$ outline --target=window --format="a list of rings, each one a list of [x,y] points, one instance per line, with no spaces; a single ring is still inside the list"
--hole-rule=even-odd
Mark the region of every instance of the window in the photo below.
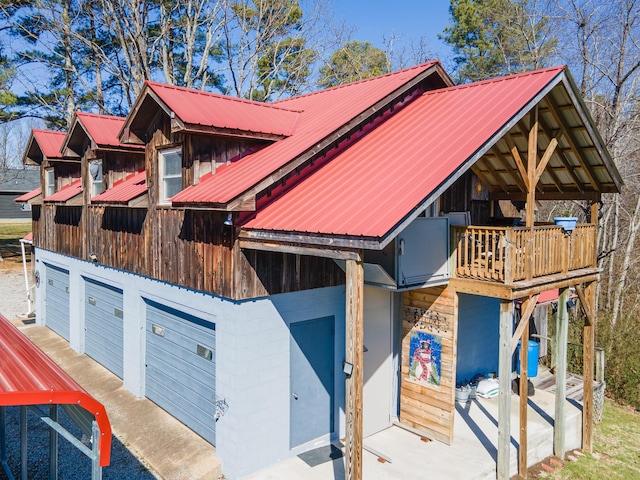
[[[182,165],[181,148],[160,151],[158,155],[159,161],[159,172],[160,176],[159,195],[159,203],[169,203],[169,199],[178,193],[182,190]]]
[[[45,172],[45,197],[52,196],[55,192],[55,175],[53,169],[46,169]]]
[[[102,193],[104,189],[103,185],[102,164],[102,160],[92,160],[89,164],[89,178],[91,187],[90,192],[92,198]]]

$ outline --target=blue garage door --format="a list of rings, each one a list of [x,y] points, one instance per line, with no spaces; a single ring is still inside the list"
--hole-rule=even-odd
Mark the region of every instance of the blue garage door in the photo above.
[[[46,310],[45,324],[52,330],[68,341],[70,328],[69,325],[69,271],[49,264],[45,264],[47,281],[45,298]]]
[[[154,302],[147,300],[146,363],[146,396],[215,446],[215,325],[188,314]]]
[[[85,353],[101,364],[119,377],[123,378],[123,291],[117,288],[85,277]]]

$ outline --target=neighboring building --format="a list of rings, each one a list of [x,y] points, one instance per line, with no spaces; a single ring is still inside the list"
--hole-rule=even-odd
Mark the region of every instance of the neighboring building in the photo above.
[[[559,67],[456,87],[437,61],[378,77],[269,104],[264,104],[147,81],[129,116],[100,140],[90,126],[97,117],[79,114],[59,149],[76,169],[53,167],[53,179],[68,178],[68,184],[45,197],[42,212],[34,210],[34,242],[38,282],[37,321],[58,330],[76,352],[87,353],[121,378],[126,389],[158,404],[215,446],[227,477],[233,479],[322,443],[346,436],[348,476],[357,479],[363,438],[398,422],[448,444],[454,440],[455,384],[478,373],[498,372],[501,395],[500,431],[509,431],[512,343],[527,336],[526,326],[539,293],[559,287],[561,301],[573,285],[590,301],[599,272],[596,265],[597,204],[603,193],[618,192],[622,182],[566,68]],[[533,222],[536,200],[589,200],[592,219],[567,236],[560,227]],[[494,226],[501,201],[525,202],[526,227]],[[497,476],[509,479],[509,437],[500,435]],[[586,390],[583,442],[589,450],[591,417]],[[515,299],[522,299],[522,322],[513,327]],[[585,336],[585,368],[593,358],[593,340]],[[561,348],[568,341],[561,331],[554,340]],[[559,301],[560,319],[565,322],[566,302]],[[574,446],[556,442],[557,453]],[[559,387],[559,416],[565,400]],[[96,186],[98,157],[102,182]]]
[[[40,184],[40,170],[24,168],[25,169],[10,169],[0,172],[0,222],[5,221],[31,221],[31,213],[29,204],[16,203],[16,200],[24,194],[38,188]]]

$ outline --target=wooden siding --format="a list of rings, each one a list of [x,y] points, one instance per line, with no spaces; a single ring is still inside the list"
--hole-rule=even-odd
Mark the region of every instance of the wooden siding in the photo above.
[[[453,429],[455,413],[455,392],[457,328],[457,296],[452,289],[445,287],[424,288],[403,293],[403,328],[400,408],[400,422],[424,432],[427,436],[449,444],[453,441]],[[410,344],[411,334],[416,331],[430,334],[441,338],[441,365],[439,386],[419,383],[410,379],[409,373],[410,361]]]
[[[488,224],[493,213],[488,191],[484,187],[480,188],[481,184],[477,176],[473,172],[468,171],[448,189],[440,196],[439,210],[444,213],[455,212],[469,211],[471,215],[471,224],[479,225]]]
[[[33,241],[35,246],[72,256],[81,257],[82,251],[83,234],[81,225],[82,207],[78,207],[47,205],[34,206],[33,213],[33,228],[34,236]]]

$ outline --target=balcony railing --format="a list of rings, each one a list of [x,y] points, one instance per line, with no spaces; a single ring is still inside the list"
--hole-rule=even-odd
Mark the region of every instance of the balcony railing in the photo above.
[[[553,225],[537,226],[532,229],[524,227],[453,226],[452,230],[454,269],[454,275],[458,277],[489,280],[507,284],[587,268],[596,268],[596,226],[591,224],[580,224],[569,236],[562,228]]]

